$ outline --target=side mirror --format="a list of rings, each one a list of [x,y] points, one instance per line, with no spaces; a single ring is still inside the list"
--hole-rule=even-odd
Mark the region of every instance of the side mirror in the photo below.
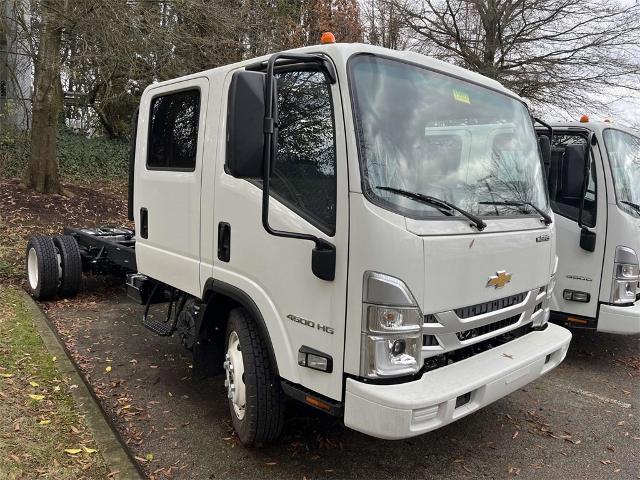
[[[538,140],[543,162],[545,166],[549,166],[551,159],[551,142],[548,136],[544,135],[539,135]]]
[[[265,136],[264,131],[265,105],[265,74],[258,72],[241,70],[234,73],[230,86],[228,103],[226,163],[228,173],[237,178],[247,178],[258,179],[263,177],[263,170],[264,160],[263,153]]]
[[[584,250],[590,252],[594,252],[596,247],[596,233],[589,230],[583,227],[581,230],[580,239],[580,247]]]

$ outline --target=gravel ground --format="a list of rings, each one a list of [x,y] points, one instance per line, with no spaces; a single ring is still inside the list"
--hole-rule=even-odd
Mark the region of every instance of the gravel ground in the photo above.
[[[568,357],[561,366],[539,380],[480,411],[440,430],[409,440],[391,442],[371,438],[343,427],[340,421],[292,402],[282,437],[278,444],[259,449],[246,449],[237,444],[230,425],[222,377],[195,382],[190,379],[190,354],[173,338],[160,338],[140,325],[142,307],[129,303],[120,287],[104,287],[82,295],[76,300],[45,304],[48,315],[52,318],[78,365],[93,386],[104,407],[149,475],[155,478],[291,478],[295,479],[380,478],[468,478],[479,477],[640,479],[640,351],[639,338],[575,331]]]

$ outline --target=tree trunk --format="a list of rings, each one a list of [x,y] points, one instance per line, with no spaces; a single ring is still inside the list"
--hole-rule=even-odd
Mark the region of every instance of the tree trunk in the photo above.
[[[42,0],[42,20],[38,53],[35,62],[33,107],[31,137],[31,151],[26,180],[27,186],[43,193],[63,193],[59,175],[59,169],[56,151],[56,138],[62,98],[60,71],[60,55],[62,28],[56,25],[52,18],[51,0]]]

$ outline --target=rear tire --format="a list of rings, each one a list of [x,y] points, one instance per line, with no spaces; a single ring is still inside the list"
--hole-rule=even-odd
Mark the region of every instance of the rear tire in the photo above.
[[[78,292],[80,288],[82,279],[82,261],[79,248],[76,239],[69,235],[53,237],[53,241],[59,253],[62,272],[58,289],[58,295],[63,298],[70,298],[75,296]]]
[[[284,418],[284,398],[279,379],[276,375],[269,356],[267,345],[260,334],[254,321],[247,311],[241,308],[236,308],[229,313],[225,345],[226,349],[226,359],[225,364],[227,393],[229,398],[229,407],[233,426],[242,444],[248,446],[271,442],[278,437],[282,429]]]
[[[44,301],[53,299],[56,295],[58,289],[59,275],[59,266],[55,246],[53,240],[49,237],[41,235],[33,235],[27,244],[26,255],[27,285],[29,293],[37,300]]]

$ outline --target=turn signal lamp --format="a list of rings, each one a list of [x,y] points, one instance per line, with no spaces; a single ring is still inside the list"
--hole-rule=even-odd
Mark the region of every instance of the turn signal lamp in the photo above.
[[[589,121],[589,116],[587,115],[582,115],[580,118],[580,123],[588,123]]]
[[[321,36],[321,44],[331,44],[336,43],[335,35],[331,32],[323,32]]]

